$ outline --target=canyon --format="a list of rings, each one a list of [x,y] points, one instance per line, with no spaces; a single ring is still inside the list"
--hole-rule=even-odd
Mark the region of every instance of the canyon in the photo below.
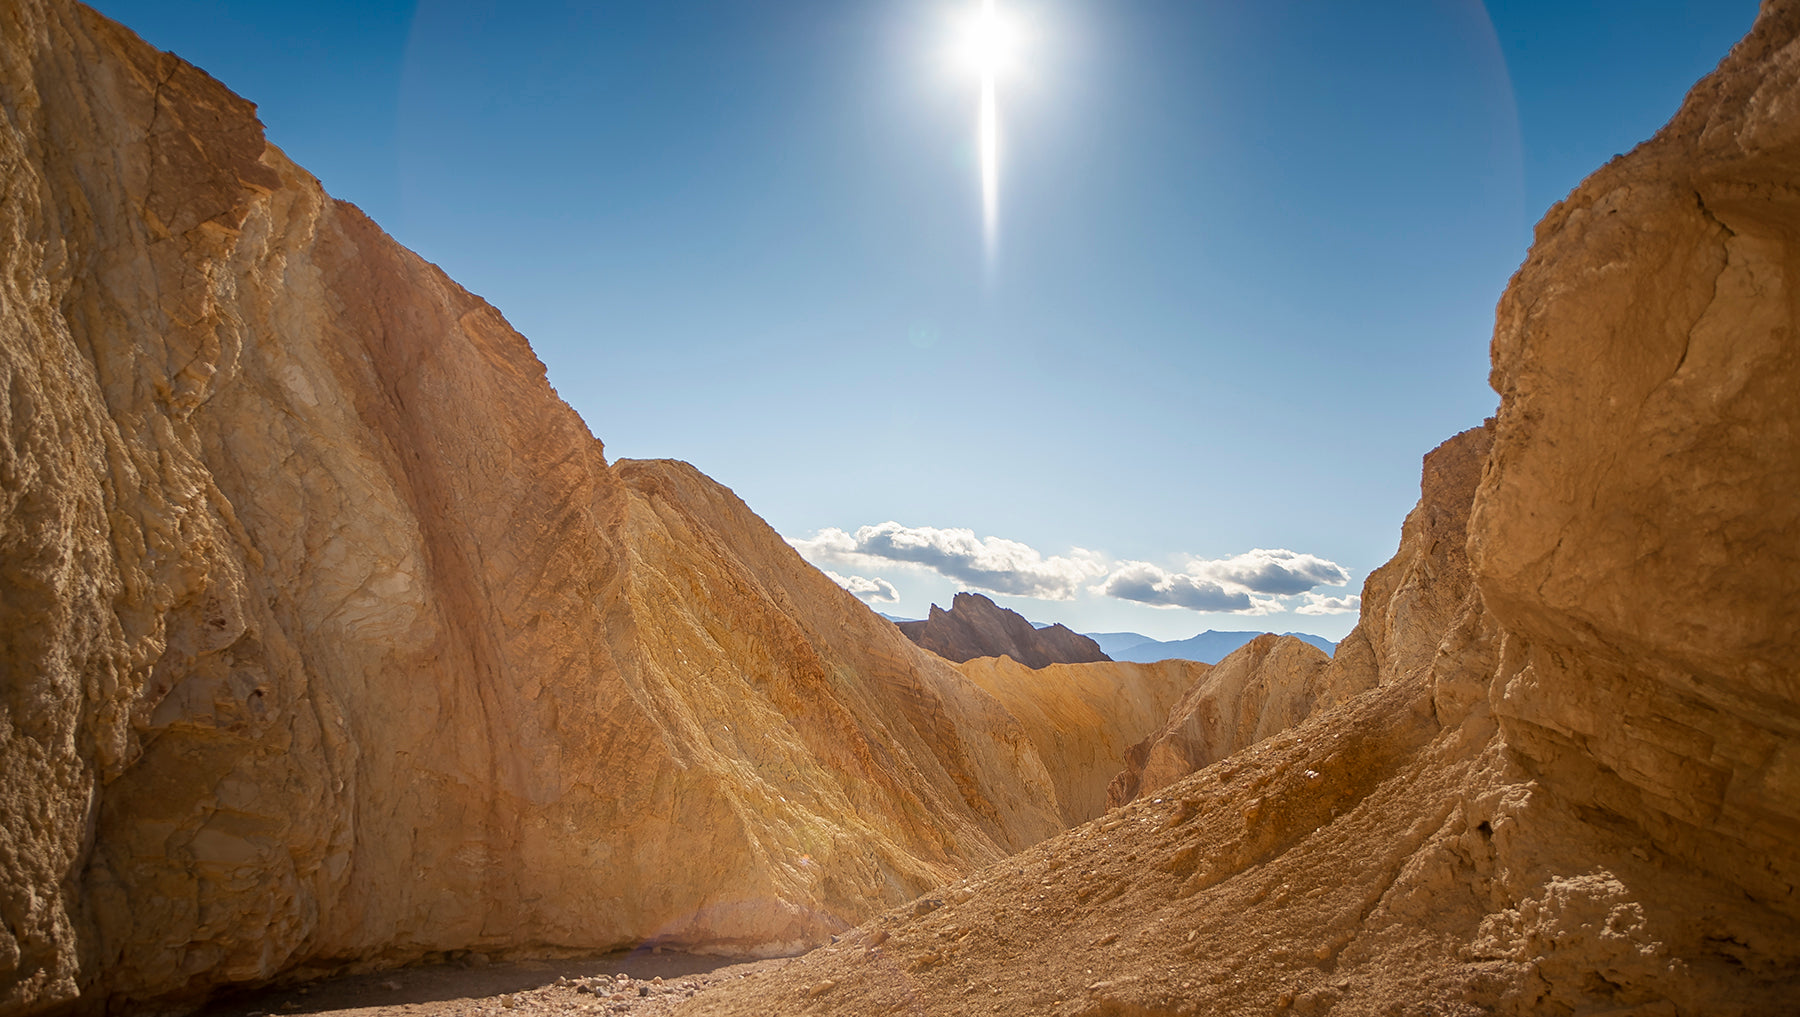
[[[1166,1015],[1224,1012],[1774,1014],[1800,995],[1800,500],[1800,353],[1789,267],[1800,271],[1800,3],[1777,0],[1657,136],[1599,170],[1547,215],[1497,311],[1491,354],[1499,414],[1429,452],[1394,558],[1365,579],[1358,625],[1329,655],[1292,637],[1260,636],[1215,664],[1110,662],[1089,639],[1048,652],[974,599],[933,615],[982,614],[980,652],[956,664],[925,650],[806,562],[732,492],[679,461],[610,461],[502,314],[393,241],[266,141],[252,105],[195,68],[69,0],[16,0],[0,9],[0,624],[0,1015],[192,1009],[225,988],[476,957],[577,957],[638,945],[751,957],[810,952],[759,977],[723,981],[680,1005],[680,1014],[843,1013]]]

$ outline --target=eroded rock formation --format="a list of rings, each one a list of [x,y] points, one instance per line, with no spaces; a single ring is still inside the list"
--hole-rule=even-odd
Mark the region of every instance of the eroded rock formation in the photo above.
[[[1320,691],[1315,680],[1331,660],[1317,648],[1292,637],[1263,634],[1230,654],[1184,692],[1160,726],[1125,752],[1123,769],[1110,780],[1105,800],[1115,807],[1163,786],[1305,719]]]
[[[942,907],[895,909],[767,980],[726,986],[695,1012],[749,1015],[781,998],[792,1013],[973,1012],[1155,1015],[1222,1013],[1778,1015],[1800,998],[1800,685],[1800,566],[1800,347],[1793,273],[1800,271],[1800,3],[1766,2],[1754,28],[1655,138],[1595,174],[1547,216],[1497,312],[1492,380],[1502,404],[1485,452],[1466,435],[1440,453],[1442,487],[1434,497],[1432,462],[1396,559],[1369,580],[1358,632],[1331,661],[1372,683],[1288,730],[934,894]]]
[[[1053,663],[1079,663],[1111,660],[1093,640],[1058,624],[1039,629],[1017,612],[999,606],[986,596],[966,592],[955,595],[949,612],[933,604],[926,620],[896,623],[902,632],[917,644],[947,659],[958,663],[976,658],[1006,655],[1031,668],[1041,668]]]
[[[1065,822],[1072,826],[1097,817],[1106,810],[1108,784],[1126,763],[1129,747],[1162,725],[1177,701],[1206,677],[1212,666],[1193,661],[1167,660],[1150,664],[1112,661],[1075,664],[1051,664],[1035,670],[1004,656],[976,658],[957,665],[957,669],[993,696],[1019,721],[1051,776]]]
[[[992,697],[907,640],[804,562],[730,493],[678,463],[606,463],[601,446],[547,385],[542,365],[498,312],[392,241],[265,141],[252,107],[198,70],[72,2],[17,0],[0,6],[0,652],[0,1014],[196,999],[214,986],[351,963],[380,966],[467,949],[592,950],[649,940],[716,950],[792,950],[1060,828],[1055,790],[1024,731]]]

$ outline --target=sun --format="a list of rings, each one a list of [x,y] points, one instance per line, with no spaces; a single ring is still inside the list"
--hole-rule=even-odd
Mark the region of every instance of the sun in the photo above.
[[[982,0],[979,7],[966,18],[961,26],[957,49],[960,60],[964,67],[985,81],[1001,77],[1013,67],[1017,53],[1017,31],[999,12],[996,0]]]

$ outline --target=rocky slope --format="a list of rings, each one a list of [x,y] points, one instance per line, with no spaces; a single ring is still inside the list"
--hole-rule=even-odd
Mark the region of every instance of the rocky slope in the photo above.
[[[1183,776],[1302,721],[1320,694],[1314,679],[1330,662],[1319,649],[1292,637],[1263,634],[1232,653],[1185,690],[1159,727],[1124,753],[1122,770],[1109,782],[1105,799],[1112,807],[1157,790]]]
[[[0,13],[0,675],[0,1014],[189,1002],[216,986],[341,965],[385,965],[473,950],[585,951],[648,941],[748,952],[795,949],[1060,828],[1055,790],[1026,733],[996,701],[814,571],[728,492],[678,463],[606,463],[601,446],[547,385],[542,365],[496,311],[396,244],[265,142],[253,108],[199,71],[66,0],[12,0]]]
[[[996,698],[1022,726],[1050,774],[1065,823],[1076,826],[1106,811],[1108,785],[1125,765],[1128,748],[1162,725],[1176,702],[1208,674],[1210,666],[1193,661],[1170,660],[1152,664],[1112,662],[1049,665],[1035,670],[1006,657],[980,657],[957,665],[958,670]]]
[[[1442,449],[1395,559],[1366,585],[1361,623],[1330,666],[1373,683],[1282,733],[880,919],[754,984],[734,983],[688,1004],[683,1014],[850,1013],[1145,1015],[1218,1013],[1779,1015],[1800,998],[1800,756],[1800,639],[1790,621],[1800,604],[1800,354],[1791,271],[1799,271],[1800,2],[1769,2],[1752,31],[1654,139],[1599,171],[1549,214],[1498,309],[1491,380],[1502,397],[1497,422]]]
[[[948,660],[961,662],[976,658],[1005,655],[1032,668],[1041,668],[1053,663],[1079,663],[1111,660],[1092,640],[1057,623],[1040,630],[1016,612],[1000,607],[983,594],[957,593],[948,612],[933,604],[925,620],[897,623],[910,640]]]

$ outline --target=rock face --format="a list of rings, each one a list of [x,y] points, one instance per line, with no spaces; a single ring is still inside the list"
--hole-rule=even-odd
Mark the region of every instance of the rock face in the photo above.
[[[1427,459],[1423,499],[1404,527],[1400,553],[1365,586],[1361,623],[1327,667],[1367,687],[1341,687],[1298,725],[941,891],[935,910],[895,909],[768,979],[719,990],[696,1013],[749,1015],[787,998],[792,1013],[967,1012],[1071,1014],[1334,1013],[1771,1015],[1790,1012],[1800,993],[1800,686],[1800,638],[1791,621],[1800,603],[1800,353],[1792,272],[1799,272],[1800,3],[1770,2],[1753,29],[1656,138],[1597,173],[1545,218],[1532,253],[1500,304],[1492,353],[1501,409],[1492,427],[1461,436]]]
[[[1035,670],[1004,656],[977,658],[957,665],[958,670],[998,700],[1023,727],[1052,778],[1065,822],[1072,826],[1095,818],[1107,809],[1107,786],[1125,764],[1129,747],[1162,724],[1177,700],[1209,674],[1210,665],[1184,660],[1169,660],[1151,664],[1119,662],[1052,664]]]
[[[1317,648],[1292,637],[1263,634],[1232,653],[1186,690],[1159,728],[1126,751],[1122,771],[1112,778],[1106,792],[1107,805],[1116,806],[1153,791],[1303,720],[1321,694],[1315,680],[1331,660]]]
[[[0,1014],[190,1001],[219,985],[347,964],[395,964],[461,950],[594,950],[651,940],[721,951],[792,950],[1060,828],[1055,790],[1024,731],[989,694],[906,640],[802,560],[731,494],[679,463],[606,463],[601,446],[552,391],[531,349],[492,308],[398,245],[266,143],[249,102],[92,12],[61,0],[13,0],[0,14],[0,677]]]
[[[979,657],[1007,655],[1031,668],[1041,668],[1053,663],[1079,663],[1111,660],[1093,640],[1057,624],[1039,630],[1017,612],[1000,607],[983,594],[957,593],[948,612],[933,604],[926,620],[897,623],[899,629],[914,642],[948,660],[962,662]]]

